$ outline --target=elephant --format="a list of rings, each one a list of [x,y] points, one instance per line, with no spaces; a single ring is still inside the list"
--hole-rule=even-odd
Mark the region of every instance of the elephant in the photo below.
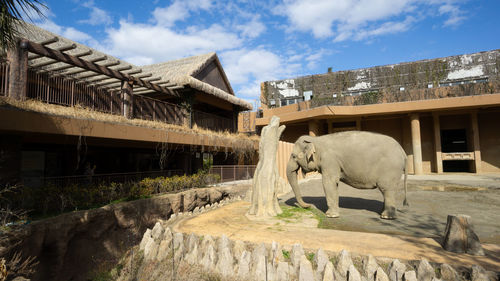
[[[328,207],[326,217],[339,217],[339,206],[338,183],[341,181],[355,188],[362,189],[373,189],[377,188],[382,192],[384,199],[384,208],[380,216],[383,219],[396,219],[396,205],[395,198],[400,186],[402,173],[404,173],[404,206],[408,206],[407,199],[407,171],[406,166],[407,156],[400,144],[391,137],[381,134],[363,131],[347,131],[315,137],[311,136],[301,136],[295,143],[286,169],[287,177],[297,200],[298,205],[304,209],[313,206],[303,201],[297,180],[297,175],[299,167],[304,175],[308,172],[317,171],[322,174],[322,183]]]

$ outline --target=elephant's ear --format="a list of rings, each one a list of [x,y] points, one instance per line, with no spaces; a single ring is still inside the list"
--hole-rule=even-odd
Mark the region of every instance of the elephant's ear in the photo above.
[[[306,144],[305,149],[306,158],[308,163],[312,161],[314,161],[314,157],[315,153],[316,152],[315,147],[313,143],[310,142]]]

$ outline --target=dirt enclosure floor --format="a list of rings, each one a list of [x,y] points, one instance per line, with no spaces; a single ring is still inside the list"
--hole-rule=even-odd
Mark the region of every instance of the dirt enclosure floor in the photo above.
[[[341,183],[339,189],[341,214],[340,218],[327,218],[320,213],[327,211],[326,202],[321,183],[321,175],[301,181],[300,186],[305,201],[314,204],[320,212],[307,212],[298,220],[293,221],[281,218],[262,220],[249,219],[245,214],[249,206],[248,202],[236,202],[201,215],[178,222],[173,228],[188,233],[192,232],[202,235],[207,234],[218,236],[225,234],[232,239],[269,243],[274,240],[284,245],[296,243],[302,243],[305,248],[314,249],[320,248],[337,252],[344,249],[360,254],[372,254],[376,256],[406,259],[419,259],[425,257],[430,261],[460,265],[479,264],[490,270],[500,271],[500,176],[491,176],[485,181],[461,180],[457,182],[432,178],[414,178],[409,180],[408,199],[411,207],[402,208],[403,194],[400,195],[400,205],[396,220],[383,220],[378,218],[383,206],[383,198],[379,190],[358,190]],[[446,252],[440,247],[439,242],[445,228],[448,214],[465,214],[471,216],[476,231],[486,252],[485,258]],[[280,203],[285,209],[295,205],[296,201],[292,192],[280,197]],[[322,228],[318,228],[318,217]]]
[[[359,190],[342,183],[339,186],[339,192],[340,218],[325,218],[323,227],[341,230],[405,235],[434,238],[439,239],[444,233],[448,214],[465,214],[471,216],[475,231],[483,243],[492,243],[500,245],[500,176],[488,176],[489,181],[466,181],[474,176],[465,177],[460,181],[446,180],[440,180],[440,177],[423,177],[417,179],[413,177],[408,180],[408,200],[410,205],[407,209],[402,206],[404,196],[401,192],[398,202],[397,220],[381,220],[379,215],[383,208],[383,197],[379,189],[369,190]],[[300,184],[304,201],[313,204],[324,213],[327,207],[321,182],[321,175],[304,180]],[[287,205],[293,205],[297,202],[292,192],[281,197],[280,201]],[[460,175],[454,177],[460,179]]]

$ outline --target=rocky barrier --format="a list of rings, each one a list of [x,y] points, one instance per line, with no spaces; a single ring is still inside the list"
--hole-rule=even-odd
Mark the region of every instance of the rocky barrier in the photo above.
[[[178,221],[216,208],[237,199],[227,198],[219,203],[209,204],[200,208],[196,208],[191,212],[178,213],[166,221],[158,221],[152,229],[147,229],[138,247],[129,252],[113,272],[113,276],[119,280],[188,280],[192,279],[211,280],[206,274],[213,274],[217,280],[316,280],[327,281],[331,280],[354,281],[396,281],[471,280],[476,281],[499,280],[496,272],[487,271],[479,265],[468,267],[453,267],[447,264],[430,263],[426,260],[408,261],[370,256],[362,256],[343,250],[339,253],[327,252],[320,249],[304,249],[301,244],[281,245],[275,242],[256,244],[240,241],[232,241],[227,236],[215,237],[208,235],[200,236],[172,231],[170,226]],[[198,271],[198,275],[193,276],[189,271]]]
[[[139,200],[114,204],[90,210],[77,211],[38,221],[15,230],[4,234],[0,240],[0,257],[4,257],[8,260],[16,252],[21,253],[23,257],[35,257],[38,262],[31,280],[88,280],[93,271],[101,271],[116,264],[126,251],[139,243],[145,230],[154,226],[158,220],[166,220],[184,212],[195,211],[208,204],[216,204],[234,192],[234,188],[226,187],[205,188],[194,189],[174,194],[167,194]]]

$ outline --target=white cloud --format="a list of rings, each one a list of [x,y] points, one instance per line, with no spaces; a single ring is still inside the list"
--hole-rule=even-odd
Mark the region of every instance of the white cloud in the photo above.
[[[209,10],[212,6],[212,0],[184,0],[186,1],[179,0],[175,0],[171,5],[166,7],[160,8],[156,8],[153,12],[153,17],[155,22],[159,25],[169,27],[173,26],[176,21],[180,21],[184,20],[189,17],[190,13],[194,11],[205,10]]]
[[[300,65],[293,63],[288,63],[286,58],[281,57],[270,51],[261,48],[253,49],[249,49],[243,48],[243,49],[227,51],[222,53],[220,57],[227,75],[232,84],[238,85],[240,89],[237,93],[240,97],[255,99],[260,97],[260,82],[282,78],[296,73]]]
[[[147,58],[151,59],[148,61],[157,62],[175,59],[191,55],[196,55],[213,51],[219,51],[238,47],[241,43],[241,39],[234,33],[227,31],[221,26],[215,24],[207,28],[201,29],[192,27],[183,32],[177,32],[171,29],[158,25],[138,24],[122,20],[118,29],[108,29],[107,48],[111,54],[122,57],[129,58],[131,63],[141,64]],[[142,58],[137,60],[137,54],[141,54]]]
[[[236,29],[242,33],[240,34],[244,37],[251,38],[256,38],[266,30],[266,26],[260,21],[260,16],[258,15],[254,15],[250,21],[240,25],[236,25]]]
[[[92,39],[92,37],[86,33],[79,31],[72,27],[66,27],[68,28],[64,28],[64,30],[61,35],[75,41],[82,42],[86,42]]]
[[[35,24],[42,28],[52,32],[58,35],[60,35],[74,41],[93,46],[98,43],[88,34],[84,32],[78,30],[72,27],[66,27],[58,25],[54,22],[50,20],[46,19]]]
[[[101,9],[94,6],[90,7],[91,11],[88,19],[84,20],[80,20],[79,23],[81,23],[93,25],[108,25],[112,24],[113,21],[111,17],[108,13],[107,11]]]
[[[462,15],[465,14],[460,10],[458,6],[451,4],[447,3],[439,7],[439,11],[440,15],[449,15],[449,18],[444,22],[444,26],[449,26],[454,27],[458,25],[466,19],[466,17]]]
[[[291,29],[312,33],[317,38],[329,38],[333,37],[335,41],[354,40],[361,40],[366,38],[405,31],[409,29],[423,11],[439,8],[439,15],[448,17],[443,25],[447,26],[460,24],[464,19],[463,15],[458,6],[458,1],[450,0],[347,0],[332,1],[328,0],[285,0],[283,4],[275,7],[274,12],[279,15],[286,16],[291,24]]]

